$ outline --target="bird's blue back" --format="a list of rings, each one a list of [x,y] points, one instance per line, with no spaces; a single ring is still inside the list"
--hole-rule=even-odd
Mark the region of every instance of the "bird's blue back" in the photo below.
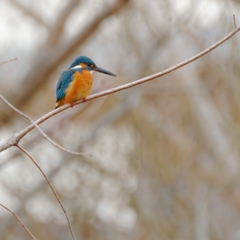
[[[78,71],[79,72],[81,73],[82,71],[82,69],[70,69],[66,71],[65,71],[62,73],[56,86],[56,93],[55,91],[56,97],[56,101],[58,101],[65,97],[65,92],[67,88],[68,88],[74,77],[74,73]]]

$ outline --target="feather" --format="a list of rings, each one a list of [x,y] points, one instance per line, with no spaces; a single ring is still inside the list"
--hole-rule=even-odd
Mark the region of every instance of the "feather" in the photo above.
[[[55,91],[56,97],[56,102],[64,98],[66,94],[66,90],[69,86],[73,79],[73,75],[75,71],[73,70],[67,70],[62,73],[56,86],[56,93]]]

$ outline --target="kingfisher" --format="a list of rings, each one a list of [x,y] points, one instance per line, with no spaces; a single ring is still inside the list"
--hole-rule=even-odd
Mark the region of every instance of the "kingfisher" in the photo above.
[[[117,76],[116,75],[102,68],[96,66],[96,64],[89,58],[85,56],[78,56],[71,64],[67,70],[62,73],[57,83],[55,92],[56,98],[56,108],[57,108],[67,103],[69,103],[72,108],[76,100],[81,100],[85,101],[85,98],[89,95],[92,85],[93,81],[93,77],[92,75],[95,71],[113,76]]]

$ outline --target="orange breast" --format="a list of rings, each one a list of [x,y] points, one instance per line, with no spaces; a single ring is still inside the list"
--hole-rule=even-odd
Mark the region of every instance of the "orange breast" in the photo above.
[[[85,70],[83,70],[82,73],[77,72],[74,74],[74,78],[70,85],[66,91],[66,94],[63,100],[64,101],[63,104],[73,102],[84,98],[89,95],[92,85],[93,79],[92,75],[89,71]]]

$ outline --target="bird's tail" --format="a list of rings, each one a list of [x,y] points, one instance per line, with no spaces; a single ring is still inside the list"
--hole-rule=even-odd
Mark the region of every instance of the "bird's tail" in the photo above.
[[[60,108],[59,102],[56,102],[55,108],[56,110],[59,106]]]

